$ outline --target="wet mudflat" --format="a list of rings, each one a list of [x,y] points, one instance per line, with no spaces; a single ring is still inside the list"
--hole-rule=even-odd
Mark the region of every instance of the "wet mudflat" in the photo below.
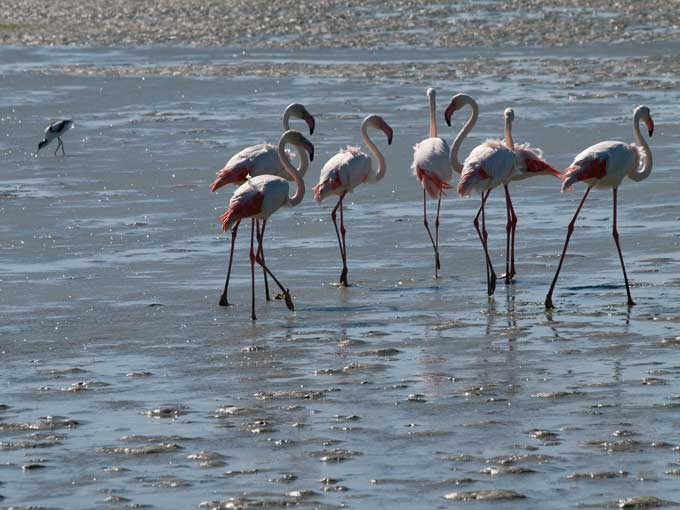
[[[546,50],[487,55],[501,64],[450,76],[442,70],[465,60],[467,53],[410,51],[400,64],[388,53],[337,50],[334,67],[327,54],[148,48],[132,49],[0,48],[0,335],[0,506],[62,508],[248,508],[252,507],[365,508],[648,508],[679,504],[680,296],[676,159],[678,152],[677,96],[656,57],[671,54],[671,43],[581,56]],[[462,89],[478,98],[482,116],[462,152],[502,131],[502,110],[510,105],[516,109],[515,139],[544,148],[548,161],[563,169],[581,149],[604,138],[632,140],[630,121],[634,104],[648,103],[658,128],[651,143],[656,168],[643,183],[625,182],[620,193],[619,230],[637,306],[629,310],[611,233],[611,191],[593,191],[578,225],[555,298],[557,310],[546,315],[542,304],[569,221],[583,190],[560,195],[558,182],[545,176],[511,185],[518,223],[518,281],[512,286],[499,285],[494,300],[486,299],[482,251],[471,222],[479,201],[448,196],[443,205],[442,278],[433,280],[433,256],[422,224],[420,187],[409,173],[412,145],[427,134],[426,85],[440,90],[440,119],[449,96]],[[376,138],[388,161],[387,177],[377,185],[355,190],[346,209],[351,288],[337,288],[340,264],[328,203],[319,208],[310,198],[271,219],[267,233],[267,260],[294,295],[297,312],[290,314],[279,300],[266,305],[258,277],[258,323],[249,321],[249,270],[245,224],[238,240],[230,309],[217,307],[229,243],[216,220],[228,203],[229,189],[211,195],[207,186],[229,155],[246,145],[278,138],[280,110],[295,99],[317,116],[316,156],[305,180],[310,189],[323,162],[345,143],[359,143],[358,125],[365,113],[381,113],[396,131],[392,147]],[[73,115],[77,127],[64,138],[66,158],[33,154],[47,119]],[[493,256],[500,274],[504,260],[505,206],[500,193],[491,194],[488,216]],[[586,73],[596,59],[611,63],[611,79]],[[440,122],[440,131],[452,138],[455,131]],[[306,74],[276,72],[289,66]],[[629,72],[616,75],[617,59]]]

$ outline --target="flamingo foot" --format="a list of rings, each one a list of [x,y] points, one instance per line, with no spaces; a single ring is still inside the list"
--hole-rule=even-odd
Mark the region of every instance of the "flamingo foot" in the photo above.
[[[496,287],[496,281],[498,278],[494,272],[492,271],[489,278],[487,292],[490,297],[494,294]]]
[[[512,271],[509,272],[511,273],[506,273],[502,274],[499,278],[505,280],[505,284],[509,284],[514,283],[514,277],[516,273]]]
[[[226,294],[222,294],[219,301],[219,306],[223,306],[225,307],[232,306],[228,301]]]
[[[284,289],[286,290],[276,295],[275,298],[277,300],[284,300],[287,307],[290,311],[294,311],[294,306],[292,298],[290,294],[289,289]]]
[[[636,303],[629,297],[628,299],[627,306],[631,307],[636,305]]]
[[[545,308],[551,310],[555,308],[553,304],[552,297],[551,295],[547,295],[545,301]]]
[[[341,287],[349,287],[348,279],[347,276],[348,272],[347,268],[344,268],[341,273],[339,285]]]

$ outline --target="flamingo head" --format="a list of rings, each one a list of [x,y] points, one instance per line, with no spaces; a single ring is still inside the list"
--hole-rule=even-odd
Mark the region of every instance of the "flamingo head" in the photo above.
[[[281,142],[290,144],[301,148],[306,151],[309,155],[310,162],[314,160],[314,148],[313,144],[298,131],[294,130],[289,130],[284,133],[281,138]]]
[[[515,118],[514,111],[512,108],[506,108],[504,111],[504,118],[510,121],[510,122],[514,121],[514,116]]]
[[[464,107],[467,103],[465,94],[459,93],[454,96],[451,100],[445,111],[444,116],[448,126],[451,126],[451,120],[454,112]]]
[[[315,127],[315,119],[307,110],[304,105],[298,103],[294,103],[289,105],[286,110],[288,111],[291,117],[298,118],[304,120],[309,127],[310,135],[312,135],[314,131]]]
[[[431,98],[436,98],[436,91],[435,89],[430,87],[426,91],[426,95],[428,98],[433,97]]]
[[[363,122],[364,125],[370,126],[380,130],[384,132],[388,140],[388,144],[391,144],[393,139],[393,130],[381,116],[373,114],[365,118]]]
[[[652,137],[654,130],[654,123],[651,116],[650,111],[648,107],[643,105],[641,105],[635,108],[634,114],[641,120],[644,121],[647,127],[649,136]]]

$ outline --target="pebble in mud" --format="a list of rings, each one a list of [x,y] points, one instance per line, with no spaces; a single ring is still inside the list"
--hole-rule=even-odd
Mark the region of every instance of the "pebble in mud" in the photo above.
[[[618,500],[612,505],[622,509],[641,510],[670,506],[678,506],[680,503],[661,499],[651,496],[642,496],[638,497],[634,497]]]
[[[489,490],[485,490],[461,492],[455,492],[444,495],[445,499],[465,501],[496,501],[522,499],[526,498],[526,496],[515,491],[511,490],[496,490],[493,489]]]
[[[532,469],[524,467],[518,466],[492,466],[484,468],[480,471],[480,473],[494,476],[503,475],[532,474],[537,472]]]
[[[597,480],[619,478],[627,477],[629,473],[625,471],[619,470],[621,471],[606,471],[596,472],[574,473],[566,477],[571,480]]]

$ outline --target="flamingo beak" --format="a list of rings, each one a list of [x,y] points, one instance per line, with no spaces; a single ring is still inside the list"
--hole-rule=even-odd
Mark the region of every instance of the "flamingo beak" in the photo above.
[[[311,136],[314,132],[315,126],[315,119],[311,114],[307,113],[305,113],[303,117],[303,119],[307,124],[309,128],[310,134]]]
[[[653,135],[654,129],[654,123],[651,117],[648,117],[645,122],[646,125],[648,129],[648,133],[650,137]]]
[[[388,143],[388,145],[391,145],[393,138],[393,132],[392,128],[388,125],[386,123],[384,131],[387,137]]]
[[[455,106],[453,102],[452,101],[446,109],[444,115],[446,122],[448,126],[451,126],[451,121],[453,114],[455,110]]]

